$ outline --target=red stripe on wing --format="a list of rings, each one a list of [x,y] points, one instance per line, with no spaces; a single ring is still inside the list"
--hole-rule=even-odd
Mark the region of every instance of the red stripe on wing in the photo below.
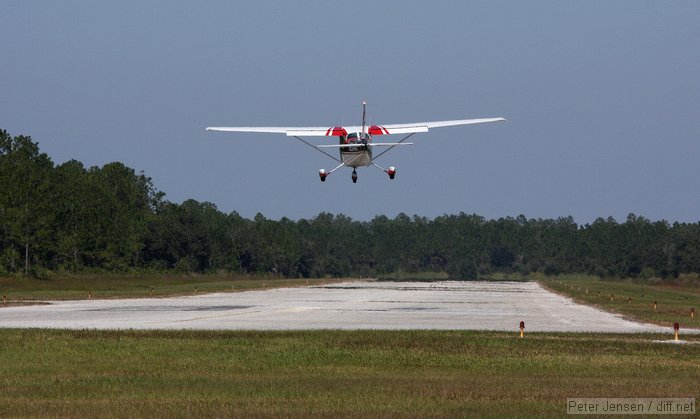
[[[372,135],[384,135],[389,134],[388,130],[382,126],[377,125],[373,125],[368,128],[368,133]]]
[[[328,136],[347,136],[347,132],[343,127],[337,126],[338,127],[333,127],[328,129],[325,135]]]

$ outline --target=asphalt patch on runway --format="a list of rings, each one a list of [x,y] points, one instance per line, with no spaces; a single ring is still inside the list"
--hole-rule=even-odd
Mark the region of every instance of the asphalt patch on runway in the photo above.
[[[376,309],[369,309],[363,311],[382,312],[417,312],[434,311],[439,310],[439,308],[433,307],[396,307],[398,308]],[[345,310],[348,311],[358,311],[356,310]]]
[[[453,293],[461,290],[454,287],[433,286],[425,287],[409,287],[389,286],[385,287],[369,286],[349,286],[328,285],[309,287],[310,288],[329,290],[335,290],[339,291],[344,290],[366,290],[399,291],[403,292],[410,291],[419,291],[423,292],[428,291],[432,291],[449,292]],[[533,291],[520,289],[508,289],[504,287],[498,290],[499,293],[510,294],[508,293],[521,294],[531,293]],[[494,292],[493,288],[470,288],[468,292]]]
[[[253,305],[219,305],[215,306],[144,306],[122,307],[113,307],[82,310],[88,312],[167,312],[205,312],[226,311],[241,310],[256,307]]]

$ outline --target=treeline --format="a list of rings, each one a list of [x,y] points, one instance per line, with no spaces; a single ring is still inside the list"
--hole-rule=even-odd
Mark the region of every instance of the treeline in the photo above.
[[[601,218],[590,224],[577,225],[571,217],[551,219],[503,218],[491,221],[476,215],[447,215],[431,219],[401,214],[392,219],[380,215],[369,221],[356,221],[346,216],[322,213],[310,220],[270,220],[259,214],[252,219],[220,212],[214,204],[189,200],[179,204],[165,201],[165,195],[154,188],[151,179],[118,162],[87,168],[75,159],[56,166],[31,138],[0,131],[0,275],[20,273],[31,275],[74,272],[176,271],[181,272],[238,272],[275,274],[289,277],[372,276],[398,272],[447,272],[454,278],[470,279],[495,272],[585,273],[611,277],[676,277],[682,273],[700,273],[700,223],[689,224],[650,220],[630,214],[625,222]]]

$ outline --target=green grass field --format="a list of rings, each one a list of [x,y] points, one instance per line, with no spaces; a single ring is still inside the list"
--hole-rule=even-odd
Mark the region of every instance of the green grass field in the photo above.
[[[263,278],[242,275],[234,276],[174,275],[78,275],[77,276],[57,277],[42,279],[18,277],[0,277],[0,298],[5,297],[11,303],[18,303],[41,300],[69,300],[95,298],[120,298],[165,297],[210,292],[235,291],[279,287],[315,285],[342,281],[335,279],[295,279]]]
[[[527,334],[523,340],[514,333],[443,331],[303,331],[299,332],[107,331],[0,330],[0,416],[120,417],[147,416],[432,416],[564,416],[566,397],[700,397],[700,345],[682,345],[651,342],[669,336],[580,334]]]
[[[669,326],[676,322],[680,323],[681,328],[700,328],[700,287],[693,286],[661,285],[655,285],[636,283],[629,281],[605,281],[595,277],[572,275],[538,280],[542,285],[556,292],[564,294],[584,303],[595,305],[607,311],[617,312],[638,320]],[[690,316],[691,309],[695,309],[695,317]],[[654,302],[658,303],[654,310]]]

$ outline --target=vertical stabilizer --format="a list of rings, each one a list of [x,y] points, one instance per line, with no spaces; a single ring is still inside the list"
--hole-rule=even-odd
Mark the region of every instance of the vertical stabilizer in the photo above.
[[[363,100],[362,105],[363,106],[362,111],[362,129],[361,138],[364,138],[366,133],[366,101]]]

